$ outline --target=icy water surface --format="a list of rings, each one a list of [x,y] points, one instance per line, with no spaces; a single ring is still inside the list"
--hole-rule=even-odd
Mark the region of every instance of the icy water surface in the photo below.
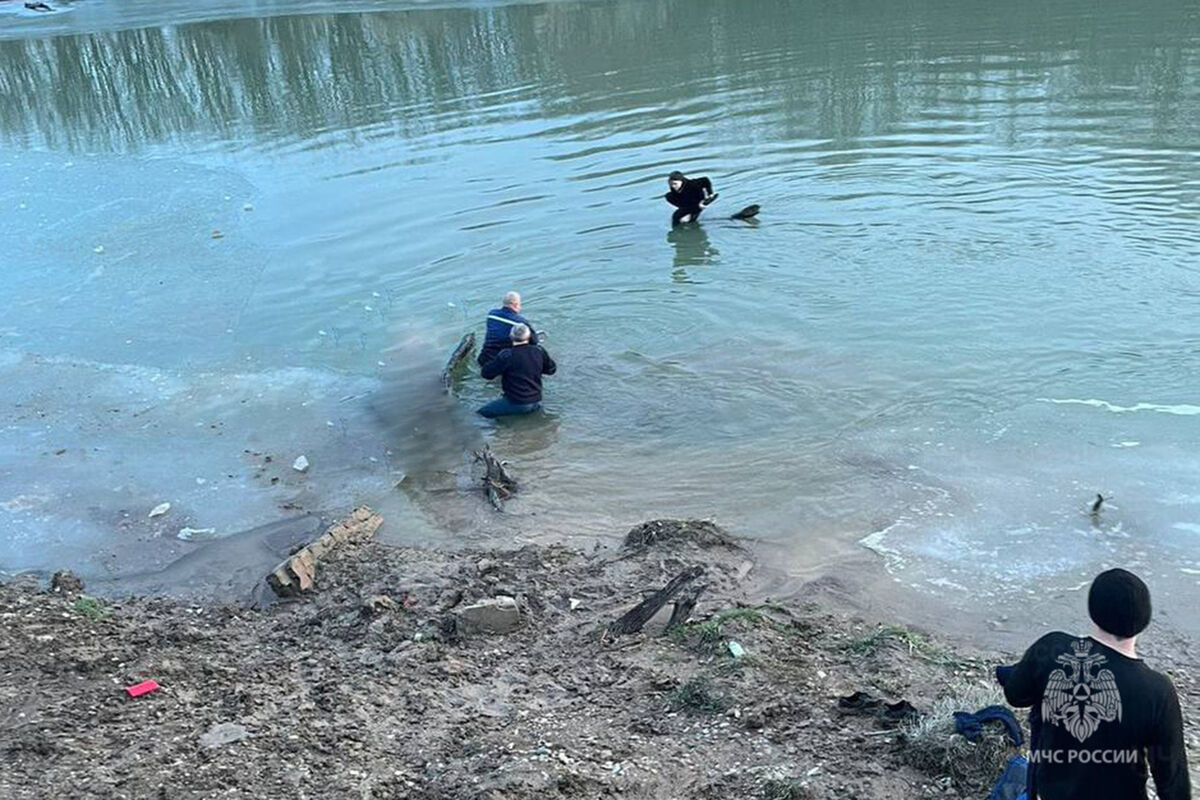
[[[1128,564],[1153,577],[1165,610],[1200,583],[1200,274],[1200,163],[1200,19],[1193,3],[786,2],[782,0],[629,0],[509,4],[78,2],[55,14],[0,13],[0,406],[0,567],[47,568],[70,562],[90,574],[118,574],[137,558],[168,559],[198,545],[176,538],[185,525],[220,537],[305,511],[367,501],[384,509],[399,537],[456,541],[485,529],[519,538],[611,535],[650,515],[711,515],[739,532],[785,545],[800,569],[872,547],[899,579],[952,602],[1076,587],[1102,564]],[[548,415],[495,428],[470,415],[494,388],[468,378],[457,403],[437,396],[437,372],[452,346],[510,288],[520,289],[562,371],[548,382]],[[465,453],[488,439],[527,481],[524,495],[500,521],[464,493]],[[711,176],[722,196],[699,227],[669,231],[664,175],[673,168]],[[757,226],[721,219],[750,201],[764,206]],[[1112,498],[1095,525],[1085,512],[1096,491]],[[303,452],[313,465],[303,476],[289,466]],[[174,505],[164,517],[145,516],[162,500]]]

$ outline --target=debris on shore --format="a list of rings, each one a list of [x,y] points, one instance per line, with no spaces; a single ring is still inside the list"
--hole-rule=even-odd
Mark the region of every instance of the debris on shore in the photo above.
[[[339,545],[354,539],[365,539],[373,536],[382,524],[382,517],[363,505],[344,520],[333,525],[318,539],[296,551],[275,568],[266,578],[268,584],[279,597],[288,597],[312,590],[315,584],[317,562]]]
[[[618,551],[585,554],[560,546],[448,551],[384,545],[369,535],[347,536],[323,553],[310,590],[260,610],[237,607],[199,607],[163,598],[94,601],[64,572],[54,592],[20,581],[0,585],[0,754],[0,796],[7,798],[381,798],[515,800],[558,798],[980,798],[993,766],[1003,761],[1003,737],[942,748],[949,736],[936,723],[922,726],[919,752],[907,752],[910,721],[848,711],[838,700],[860,691],[927,714],[990,690],[995,656],[977,659],[904,627],[874,627],[809,604],[749,602],[745,549],[712,523],[660,520]],[[693,575],[632,632],[615,638],[604,632],[679,575]],[[1196,685],[1176,677],[1186,706],[1195,708]],[[124,688],[154,681],[158,690],[133,700]],[[368,528],[378,516],[359,508],[350,520]],[[705,590],[680,610],[680,599],[702,581]],[[943,750],[957,761],[947,770]]]

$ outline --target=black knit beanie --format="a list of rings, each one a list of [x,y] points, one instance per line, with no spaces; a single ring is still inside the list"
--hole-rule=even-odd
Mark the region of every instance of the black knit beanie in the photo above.
[[[1118,637],[1129,638],[1141,633],[1150,623],[1152,611],[1150,593],[1144,582],[1131,572],[1117,568],[1103,572],[1094,579],[1088,594],[1088,609],[1091,619],[1103,630]]]
[[[685,175],[681,172],[677,171],[673,171],[668,175],[668,180],[679,180],[681,181],[686,180]]]

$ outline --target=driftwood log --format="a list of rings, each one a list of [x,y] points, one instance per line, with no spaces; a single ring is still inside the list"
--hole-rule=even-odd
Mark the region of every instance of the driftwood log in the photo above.
[[[686,623],[698,601],[699,597],[707,587],[703,584],[698,584],[690,587],[681,593],[679,597],[675,602],[671,616],[664,631],[669,631]]]
[[[503,511],[503,502],[517,492],[518,482],[508,474],[502,462],[497,459],[487,445],[481,450],[474,452],[475,460],[484,463],[485,473],[482,480],[485,494],[489,501],[497,511]]]
[[[669,581],[666,586],[655,592],[618,619],[607,626],[603,638],[607,640],[612,640],[620,636],[636,633],[668,603],[690,583],[704,574],[704,567],[697,565],[684,570]],[[691,590],[676,603],[668,628],[674,625],[682,624],[690,613],[704,587]]]
[[[317,562],[328,552],[347,541],[367,539],[373,536],[382,524],[383,518],[367,506],[360,506],[344,519],[334,524],[319,538],[292,554],[267,575],[267,583],[279,597],[294,596],[314,589]]]
[[[467,333],[462,338],[457,346],[451,354],[441,374],[441,380],[446,393],[452,393],[454,380],[457,372],[470,356],[474,348],[475,342],[475,333]]]

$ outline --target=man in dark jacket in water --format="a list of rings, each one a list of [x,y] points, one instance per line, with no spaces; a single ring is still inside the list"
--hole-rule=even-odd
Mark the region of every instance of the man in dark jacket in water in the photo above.
[[[502,351],[483,365],[481,373],[484,378],[490,380],[498,376],[502,378],[503,396],[490,402],[477,410],[480,415],[491,418],[532,413],[541,408],[542,392],[542,375],[553,375],[556,371],[556,364],[546,351],[532,341],[532,332],[526,324],[517,324],[511,330],[511,347]]]
[[[1190,800],[1191,794],[1180,704],[1170,678],[1147,667],[1136,655],[1136,638],[1151,622],[1151,603],[1148,588],[1138,577],[1122,569],[1112,569],[1097,575],[1088,594],[1088,611],[1095,626],[1091,636],[1082,637],[1060,632],[1048,633],[1031,646],[1017,665],[997,667],[996,674],[1009,703],[1016,707],[1032,707],[1028,797],[1047,800],[1145,800],[1147,771],[1153,775],[1159,800]]]
[[[476,361],[481,367],[503,350],[511,346],[511,333],[514,327],[521,324],[528,326],[531,332],[531,344],[538,345],[538,340],[530,322],[521,313],[521,295],[514,291],[510,291],[505,294],[502,307],[490,310],[487,316],[485,339]]]
[[[669,191],[664,198],[677,209],[672,216],[672,226],[695,221],[699,216],[702,210],[718,196],[714,191],[710,180],[706,176],[688,180],[681,172],[675,171],[668,176]]]

